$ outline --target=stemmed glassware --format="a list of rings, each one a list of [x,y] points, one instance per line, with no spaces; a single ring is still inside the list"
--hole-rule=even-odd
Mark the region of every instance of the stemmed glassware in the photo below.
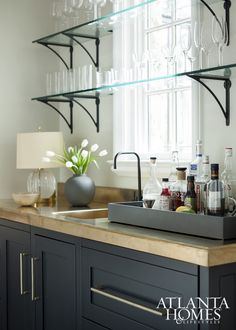
[[[89,0],[90,3],[93,4],[94,12],[94,19],[96,19],[101,16],[101,8],[105,6],[106,4],[106,0]]]
[[[224,18],[222,16],[219,20],[216,16],[213,16],[212,23],[212,39],[214,43],[217,47],[218,51],[218,64],[220,67],[223,63],[223,48],[227,46],[228,42],[228,33],[227,24]]]
[[[205,65],[206,63],[206,67],[209,67],[209,56],[212,46],[212,41],[210,37],[209,38],[208,30],[206,24],[207,23],[203,23],[201,29],[201,57],[202,57],[204,52],[206,59]],[[203,61],[201,58],[201,63],[203,63]]]
[[[180,44],[182,51],[184,55],[184,69],[185,73],[187,69],[187,65],[188,53],[191,48],[192,41],[191,30],[191,25],[189,24],[182,24],[180,28]]]

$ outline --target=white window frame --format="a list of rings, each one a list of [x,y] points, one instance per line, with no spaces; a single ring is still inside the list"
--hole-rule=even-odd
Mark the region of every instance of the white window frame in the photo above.
[[[144,131],[143,137],[138,134],[139,130],[139,124],[148,121],[147,117],[144,111],[140,111],[143,107],[145,101],[143,97],[143,92],[139,92],[143,89],[142,85],[137,85],[137,87],[127,87],[127,86],[116,91],[114,95],[113,102],[114,109],[113,114],[113,153],[115,154],[120,151],[137,151],[137,149],[142,149],[143,145],[148,141],[144,140],[148,138],[148,132]],[[133,52],[133,46],[130,40],[136,40],[129,35],[131,32],[129,28],[129,20],[128,17],[119,29],[114,31],[113,58],[114,68],[129,67],[129,56],[126,55]],[[191,143],[192,147],[192,153],[194,153],[194,145],[198,137],[201,137],[201,115],[199,103],[199,89],[197,83],[193,82],[192,86],[192,139]],[[170,151],[169,157],[158,157],[160,163],[165,164],[171,161],[170,157],[171,153]],[[147,163],[149,158],[152,155],[142,153],[143,163]],[[130,163],[132,167],[133,161],[126,157],[125,162]],[[182,158],[180,162],[185,163],[191,160]],[[140,34],[140,25],[135,27]],[[198,10],[193,14],[198,17],[199,13]],[[136,112],[136,117],[131,115]],[[130,136],[126,133],[130,130]],[[135,117],[136,123],[132,122]],[[133,135],[133,140],[131,144],[132,137]],[[121,56],[117,56],[118,53]]]

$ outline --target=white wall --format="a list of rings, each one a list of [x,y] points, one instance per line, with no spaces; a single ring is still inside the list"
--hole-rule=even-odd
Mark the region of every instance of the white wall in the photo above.
[[[215,101],[209,93],[201,88],[202,99],[201,97],[202,111],[202,136],[204,143],[204,152],[210,155],[210,162],[219,162],[222,166],[224,158],[224,147],[229,146],[233,147],[234,151],[234,156],[233,160],[234,168],[234,174],[236,179],[236,148],[235,144],[236,118],[236,113],[234,108],[236,107],[236,86],[235,79],[232,77],[231,102],[231,123],[230,127],[225,127],[225,121],[218,106]],[[107,148],[109,152],[109,159],[113,158],[112,145],[112,123],[113,119],[112,112],[112,97],[101,98],[100,118],[101,122],[101,131],[97,134],[91,121],[85,113],[79,108],[75,108],[75,117],[74,124],[75,130],[72,136],[62,120],[59,125],[64,133],[68,145],[73,144],[80,143],[83,138],[87,138],[93,143],[97,143],[103,148]],[[100,170],[92,170],[90,173],[97,185],[102,185],[126,187],[136,187],[136,180],[132,177],[125,177],[117,176],[111,172],[109,164],[102,162]],[[234,46],[236,42],[236,23],[234,19],[236,12],[236,4],[232,1],[231,12],[231,45],[225,52],[225,61],[235,62],[236,58]],[[111,59],[112,55],[112,42],[110,38],[103,38],[101,46],[101,67],[107,67],[112,63]],[[211,83],[213,90],[222,100],[224,105],[224,95],[222,83]],[[63,170],[61,176],[63,182],[70,174]],[[87,62],[86,57],[81,53],[80,60]],[[216,54],[211,56],[211,61],[215,62],[217,58]],[[206,20],[211,21],[211,16],[205,13]],[[211,33],[211,22],[209,22],[209,33]]]
[[[38,126],[42,127],[44,131],[51,131],[58,130],[59,124],[59,119],[57,114],[50,110],[46,106],[35,101],[31,101],[31,97],[39,96],[45,93],[44,72],[55,69],[58,63],[48,50],[41,46],[31,44],[33,40],[50,33],[53,28],[51,19],[49,16],[49,0],[23,0],[19,1],[13,0],[0,0],[0,43],[1,47],[0,58],[0,157],[0,198],[10,197],[13,191],[26,191],[26,178],[29,172],[26,170],[16,170],[16,136],[17,132],[31,132],[36,130]]]

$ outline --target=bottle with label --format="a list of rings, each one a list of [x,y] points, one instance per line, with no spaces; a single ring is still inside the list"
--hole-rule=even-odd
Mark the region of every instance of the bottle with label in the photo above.
[[[169,188],[171,191],[172,186],[177,180],[177,170],[176,170],[179,166],[178,151],[172,151],[172,155],[171,170],[169,177]]]
[[[186,192],[186,172],[187,168],[185,167],[178,167],[177,170],[177,181],[174,183],[170,192],[171,193],[170,204],[170,210],[175,211],[179,206],[183,206],[184,204],[184,199]]]
[[[189,207],[190,208],[194,211],[196,212],[197,210],[197,205],[196,201],[197,201],[195,189],[194,178],[194,176],[188,176],[187,179],[187,190],[184,201],[184,205]]]
[[[156,176],[156,157],[151,157],[150,160],[150,175],[148,180],[144,187],[143,192],[143,207],[150,208],[152,208],[155,202],[155,201],[159,201],[159,199],[162,189],[161,185],[158,180]]]
[[[189,174],[194,176],[195,178],[195,180],[199,180],[200,176],[201,176],[202,158],[202,141],[200,140],[198,140],[196,146],[196,158],[191,162],[190,167]]]
[[[220,216],[224,216],[225,212],[225,201],[224,190],[224,186],[223,182],[219,180],[219,164],[211,164],[211,180],[208,182],[206,191],[207,205],[207,214],[209,215]]]
[[[233,208],[233,204],[232,206],[230,203],[229,197],[232,197],[232,148],[225,148],[225,152],[224,169],[221,175],[221,181],[223,182],[225,191],[225,212],[227,213],[228,211],[232,212]]]
[[[167,178],[163,178],[162,181],[162,191],[160,196],[159,205],[159,209],[162,210],[169,210],[170,198],[171,195],[169,189],[169,183],[168,185],[169,179]]]
[[[206,207],[206,185],[210,180],[210,168],[209,157],[208,155],[204,155],[202,161],[202,168],[201,175],[199,179],[197,178],[195,182],[196,201],[197,207],[197,213],[202,214],[204,214]]]

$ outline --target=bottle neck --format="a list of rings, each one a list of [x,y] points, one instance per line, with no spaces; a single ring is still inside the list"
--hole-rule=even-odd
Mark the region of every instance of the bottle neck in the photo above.
[[[188,181],[187,186],[187,191],[190,192],[194,191],[194,182],[192,181]]]
[[[150,175],[151,179],[157,180],[156,179],[156,164],[151,163],[150,166]]]
[[[177,171],[177,180],[179,181],[186,180],[186,173],[182,171]]]
[[[197,158],[202,157],[202,144],[197,144],[196,147],[196,156]]]
[[[219,176],[218,172],[212,172],[211,175],[211,180],[218,180],[219,178]]]
[[[230,172],[231,170],[232,172],[232,156],[227,156],[226,154],[225,158],[224,165],[225,170]]]

